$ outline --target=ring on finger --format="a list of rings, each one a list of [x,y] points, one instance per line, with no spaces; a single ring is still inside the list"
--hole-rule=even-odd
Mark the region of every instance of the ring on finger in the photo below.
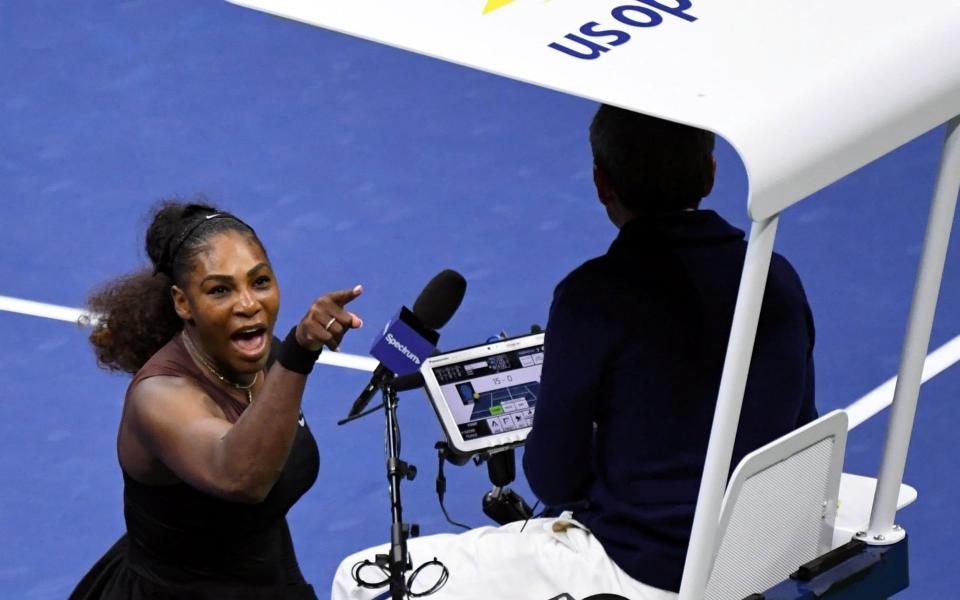
[[[325,330],[328,331],[335,321],[335,317],[331,317],[324,327]]]

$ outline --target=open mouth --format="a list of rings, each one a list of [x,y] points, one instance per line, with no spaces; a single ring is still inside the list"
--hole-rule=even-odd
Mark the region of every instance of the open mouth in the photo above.
[[[262,325],[258,325],[240,329],[231,334],[230,339],[234,346],[243,354],[251,356],[255,356],[260,354],[266,346],[267,334],[266,326]]]

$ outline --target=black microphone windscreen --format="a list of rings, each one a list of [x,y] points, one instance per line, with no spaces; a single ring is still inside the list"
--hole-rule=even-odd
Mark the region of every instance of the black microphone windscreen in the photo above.
[[[439,273],[427,284],[414,303],[412,310],[417,317],[427,328],[435,330],[441,328],[454,314],[463,300],[466,287],[466,281],[463,276],[453,270],[448,269]]]

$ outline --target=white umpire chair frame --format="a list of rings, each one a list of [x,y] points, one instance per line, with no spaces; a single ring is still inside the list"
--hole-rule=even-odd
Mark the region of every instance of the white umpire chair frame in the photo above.
[[[877,545],[892,544],[902,540],[906,534],[894,521],[919,394],[923,365],[927,353],[960,186],[960,116],[947,122],[946,137],[936,187],[929,215],[898,373],[885,444],[868,526],[859,536],[869,543]],[[757,325],[779,214],[753,223],[714,418],[680,596],[682,600],[695,600],[705,588],[717,547],[718,516],[721,497],[727,482],[726,471],[729,467]]]
[[[832,549],[848,426],[847,414],[838,409],[752,452],[743,458],[731,476],[727,486],[717,530],[717,547],[704,597],[708,600],[739,600],[752,593],[765,590],[785,579],[800,566]]]
[[[906,535],[894,522],[940,284],[960,186],[960,54],[955,31],[960,19],[960,5],[954,0],[931,0],[916,8],[894,0],[854,0],[843,3],[821,0],[612,0],[609,6],[597,0],[419,0],[413,4],[391,0],[229,0],[233,3],[605,103],[718,132],[735,145],[746,167],[751,186],[747,208],[752,224],[680,593],[681,600],[702,600],[716,555],[721,509],[766,280],[781,212],[818,190],[936,126],[946,123],[946,138],[924,240],[879,475],[868,524],[860,537],[870,544],[894,544]],[[579,44],[583,60],[555,51],[557,45]]]

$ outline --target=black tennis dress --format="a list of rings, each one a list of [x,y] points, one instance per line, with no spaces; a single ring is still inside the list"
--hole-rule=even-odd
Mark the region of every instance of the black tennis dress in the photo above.
[[[299,569],[286,519],[287,510],[315,483],[319,467],[318,447],[302,416],[295,440],[280,477],[264,501],[258,504],[235,503],[211,496],[182,483],[166,486],[145,485],[124,474],[124,512],[127,531],[90,570],[70,596],[70,600],[273,600],[316,600],[314,590],[304,579]],[[162,375],[189,378],[197,384],[221,407],[232,423],[239,418],[245,407],[206,377],[191,359],[178,335],[149,360],[135,376],[128,390],[147,377]]]

